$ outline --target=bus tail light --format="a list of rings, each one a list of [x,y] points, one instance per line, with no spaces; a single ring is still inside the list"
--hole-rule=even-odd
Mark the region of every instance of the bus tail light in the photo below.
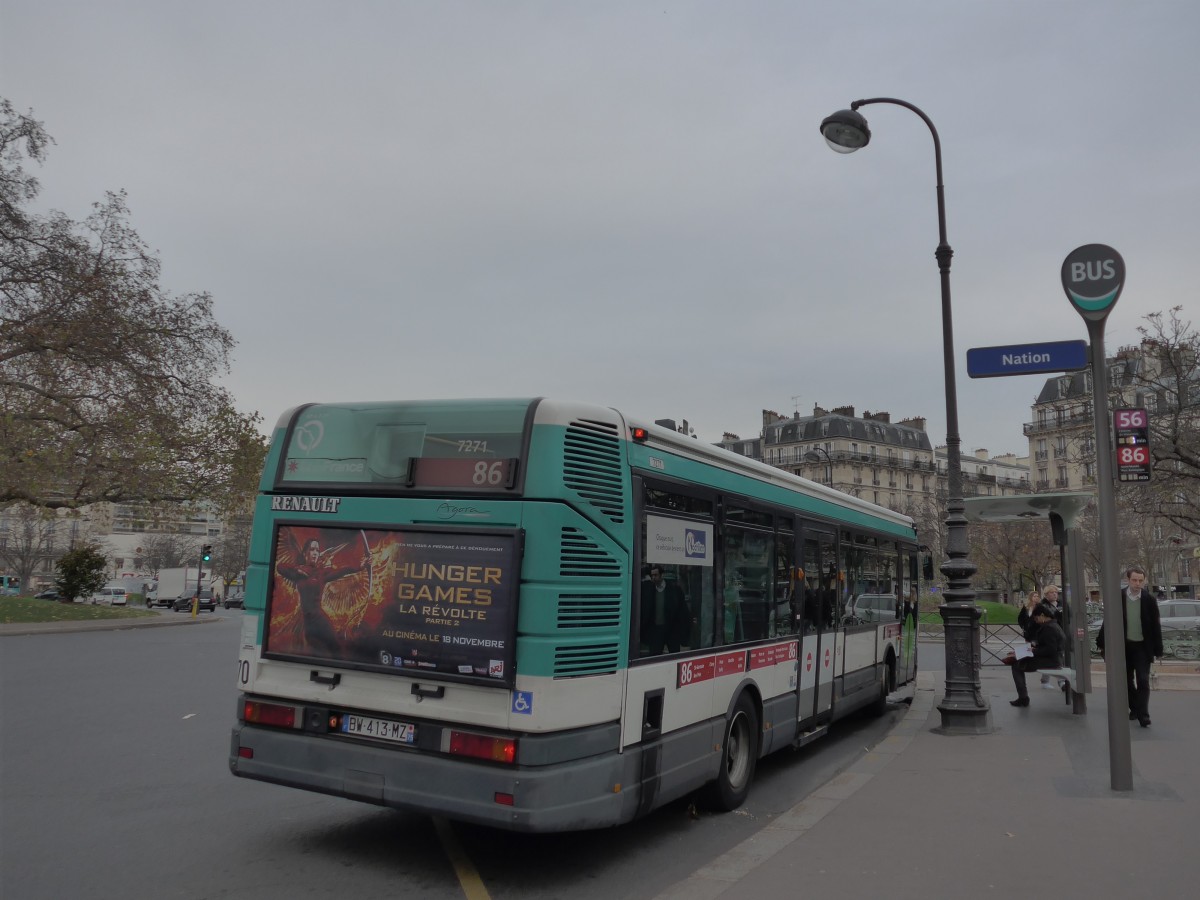
[[[296,707],[246,700],[243,709],[243,718],[248,723],[273,726],[284,728],[297,728],[297,712]]]
[[[511,764],[515,761],[516,747],[516,740],[511,738],[496,737],[451,730],[448,750],[452,754],[473,757],[502,763]]]

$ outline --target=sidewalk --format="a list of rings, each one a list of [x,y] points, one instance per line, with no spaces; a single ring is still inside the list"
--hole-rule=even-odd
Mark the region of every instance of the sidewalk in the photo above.
[[[937,705],[944,693],[944,671],[920,673],[910,710],[888,737],[857,762],[751,838],[659,895],[659,900],[704,900],[721,897],[815,896],[824,900],[881,896],[927,900],[980,894],[1029,900],[1135,896],[1186,896],[1196,889],[1200,860],[1192,848],[1200,813],[1200,674],[1161,675],[1149,705],[1153,724],[1145,730],[1132,722],[1133,791],[1112,791],[1104,671],[1095,672],[1086,715],[1072,715],[1060,692],[1043,691],[1031,675],[1031,706],[1012,708],[1015,691],[1009,669],[986,667],[980,678],[991,709],[992,734],[944,737],[931,731],[942,723]],[[1162,690],[1167,682],[1183,689]]]

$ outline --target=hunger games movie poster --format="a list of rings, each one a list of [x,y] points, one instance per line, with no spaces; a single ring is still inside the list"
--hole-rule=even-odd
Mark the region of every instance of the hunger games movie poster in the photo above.
[[[511,686],[514,680],[516,601],[519,572],[517,532],[472,532],[279,525],[271,572],[264,654],[270,658],[314,660],[399,673],[433,675]]]

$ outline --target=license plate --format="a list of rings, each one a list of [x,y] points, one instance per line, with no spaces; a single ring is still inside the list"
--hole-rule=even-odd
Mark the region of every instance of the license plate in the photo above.
[[[343,715],[341,731],[347,735],[368,737],[410,745],[415,743],[415,725],[388,719],[351,715]]]

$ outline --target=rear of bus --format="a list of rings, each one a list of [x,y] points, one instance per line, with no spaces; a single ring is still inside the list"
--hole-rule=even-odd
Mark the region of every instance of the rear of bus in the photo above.
[[[619,752],[628,631],[630,477],[620,416],[533,399],[313,405],[286,412],[276,427],[256,506],[240,653],[238,722],[232,734],[230,764],[234,775],[515,830],[560,830],[612,825],[633,818],[638,809],[632,760]]]

